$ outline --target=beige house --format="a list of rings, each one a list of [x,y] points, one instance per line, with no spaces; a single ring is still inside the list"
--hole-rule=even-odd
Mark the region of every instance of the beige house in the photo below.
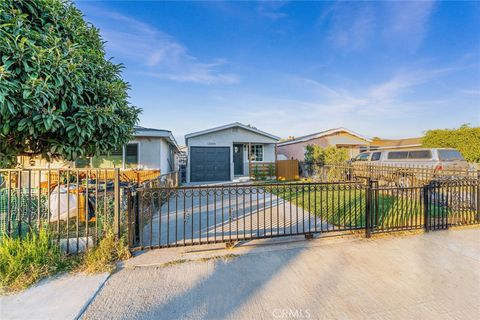
[[[416,138],[394,139],[384,139],[374,138],[371,142],[370,146],[368,150],[373,150],[396,149],[400,149],[417,148],[422,147],[422,137],[414,137]]]
[[[362,149],[368,148],[372,140],[369,138],[361,135],[345,128],[336,128],[300,137],[288,141],[277,143],[277,153],[279,156],[283,156],[288,159],[296,159],[300,161],[304,161],[304,156],[307,145],[318,145],[322,147],[334,146],[338,148],[345,148],[349,150],[350,157],[356,156],[360,151]]]

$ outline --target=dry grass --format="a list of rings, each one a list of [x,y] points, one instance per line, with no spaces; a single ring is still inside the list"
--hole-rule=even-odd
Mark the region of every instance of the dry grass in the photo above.
[[[82,271],[88,273],[111,272],[115,269],[117,261],[125,260],[131,257],[129,249],[124,239],[116,239],[114,232],[110,230],[106,234],[99,242],[97,246],[86,253],[83,257],[82,261],[79,265],[77,271]]]

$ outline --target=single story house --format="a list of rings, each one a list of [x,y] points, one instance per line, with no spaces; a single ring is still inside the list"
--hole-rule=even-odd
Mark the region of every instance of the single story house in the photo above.
[[[275,148],[276,144],[280,138],[251,126],[236,122],[234,123],[225,125],[193,133],[187,134],[185,138],[186,145],[188,149],[187,156],[187,182],[199,182],[230,181],[242,177],[249,176],[250,164],[274,163],[276,159]]]
[[[374,150],[397,149],[422,148],[422,137],[414,137],[416,138],[394,139],[386,139],[374,138],[372,141],[368,150]],[[362,151],[366,151],[366,149]]]
[[[303,136],[286,141],[278,143],[277,150],[278,155],[282,155],[288,159],[295,159],[300,161],[304,161],[304,156],[307,145],[318,145],[323,147],[334,146],[338,148],[345,148],[349,150],[350,157],[354,157],[360,152],[361,148],[368,148],[372,140],[369,138],[345,128],[335,128]]]
[[[102,155],[89,158],[78,159],[73,162],[56,160],[48,163],[45,159],[37,158],[22,157],[18,159],[24,168],[110,168],[159,170],[163,174],[178,170],[178,157],[180,150],[178,145],[171,131],[160,129],[147,128],[139,126],[135,126],[134,138],[121,148],[112,152],[108,155]]]

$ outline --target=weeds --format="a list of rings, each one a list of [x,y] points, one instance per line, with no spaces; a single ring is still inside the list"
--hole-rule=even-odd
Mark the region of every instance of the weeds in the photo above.
[[[77,259],[67,258],[56,245],[52,243],[51,235],[46,230],[41,230],[38,235],[34,232],[30,233],[23,239],[18,238],[6,237],[0,240],[0,293],[7,293],[17,291],[25,288],[45,277],[59,272],[68,270],[77,263]]]
[[[101,239],[96,247],[90,250],[84,255],[82,263],[79,266],[79,271],[83,271],[87,273],[108,272],[112,272],[115,268],[116,262],[130,258],[131,256],[129,249],[123,238],[119,240],[116,237],[113,231],[109,230],[102,239]]]
[[[67,255],[61,251],[57,244],[53,239],[52,234],[45,230],[41,230],[39,234],[32,232],[22,239],[18,238],[6,237],[0,240],[0,294],[6,294],[18,291],[28,287],[45,277],[53,275],[60,272],[70,272],[70,271],[91,273],[104,272],[110,272],[114,270],[116,262],[130,257],[130,253],[128,247],[123,239],[117,240],[112,230],[107,232],[104,237],[99,241],[97,246],[83,254],[73,255]]]

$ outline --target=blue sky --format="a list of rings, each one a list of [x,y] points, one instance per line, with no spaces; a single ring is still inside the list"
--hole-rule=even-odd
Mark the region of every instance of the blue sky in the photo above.
[[[131,103],[144,109],[139,122],[144,126],[172,130],[180,143],[184,143],[183,134],[237,121],[254,126],[282,137],[297,136],[342,126],[365,135],[395,138],[418,136],[427,129],[457,127],[464,123],[480,125],[480,2],[233,2],[75,1],[86,18],[101,30],[108,56],[125,65],[124,77],[131,85]]]

